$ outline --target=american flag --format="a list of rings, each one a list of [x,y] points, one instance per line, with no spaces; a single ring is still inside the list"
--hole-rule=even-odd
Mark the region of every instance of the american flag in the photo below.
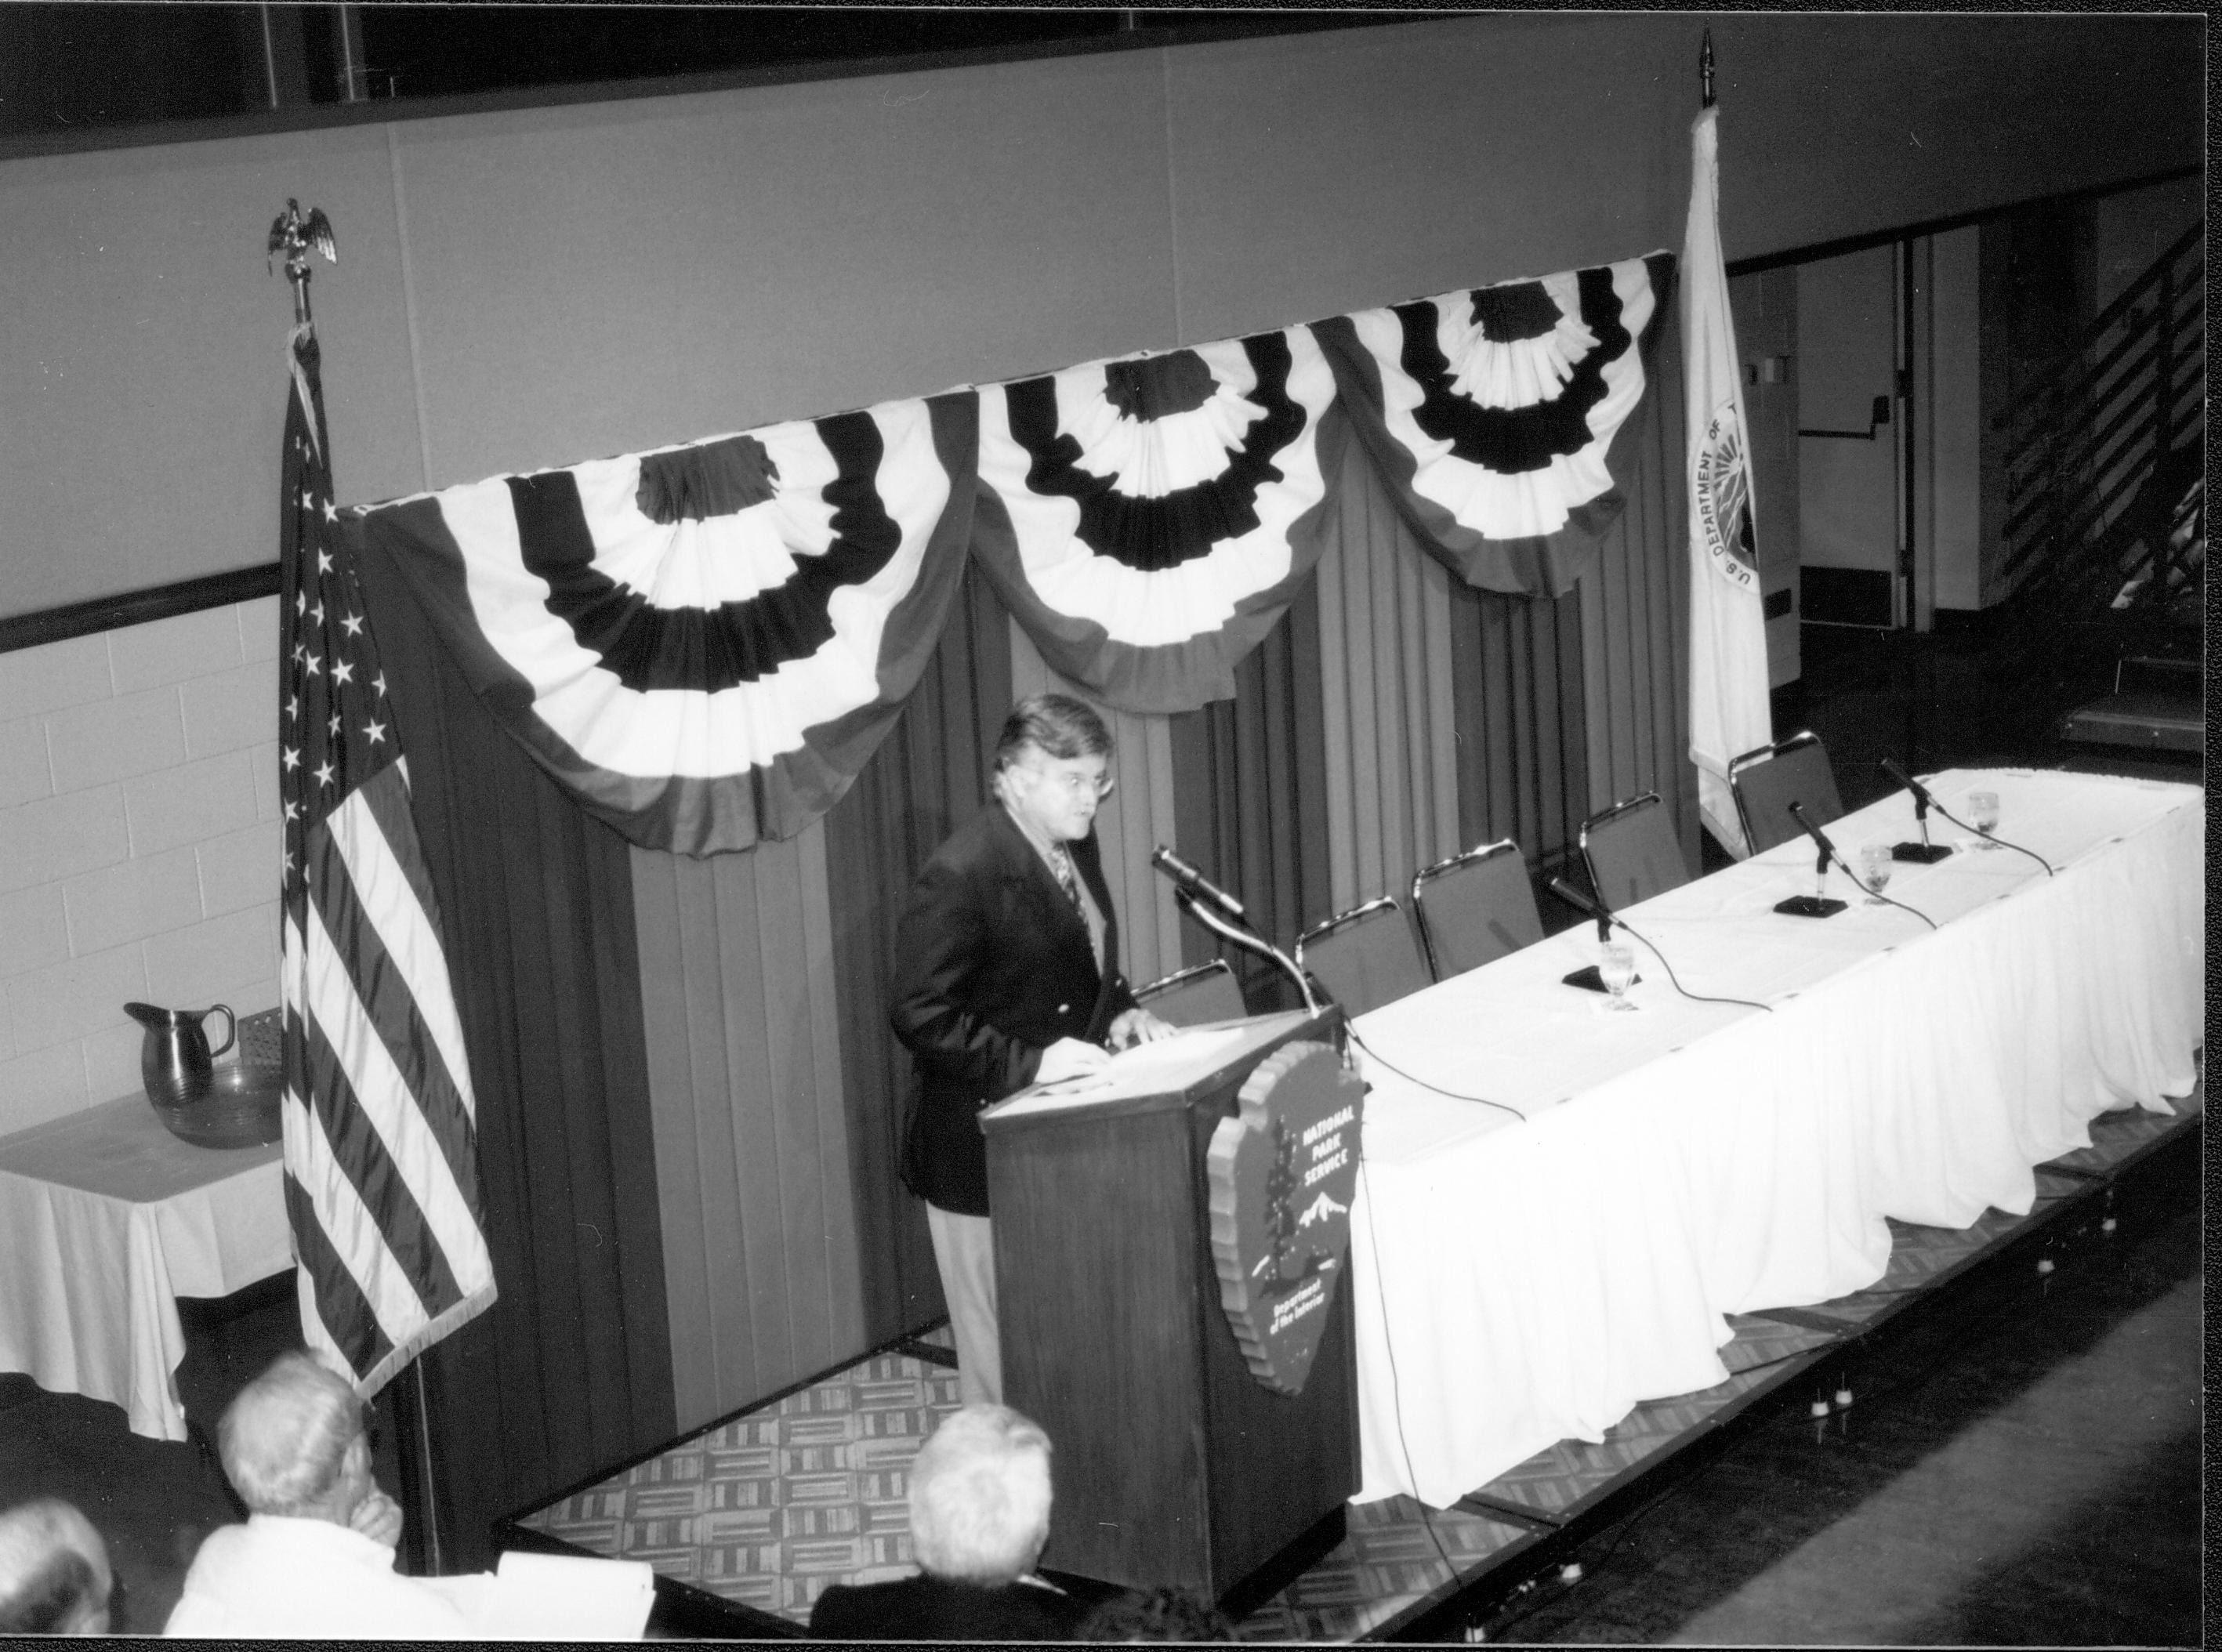
[[[286,1073],[283,1157],[304,1334],[310,1347],[348,1368],[367,1398],[422,1351],[493,1303],[496,1294],[479,1196],[474,1097],[440,933],[437,908],[411,813],[406,771],[352,555],[338,533],[313,327],[302,323],[288,341],[292,383],[285,423],[280,518],[282,691],[279,764],[284,824],[282,970]]]

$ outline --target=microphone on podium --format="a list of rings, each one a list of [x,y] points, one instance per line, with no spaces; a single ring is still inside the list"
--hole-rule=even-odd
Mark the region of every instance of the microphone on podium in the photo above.
[[[1243,904],[1210,883],[1194,865],[1162,844],[1154,850],[1151,858],[1152,865],[1192,896],[1204,898],[1230,915],[1246,923],[1246,916]]]

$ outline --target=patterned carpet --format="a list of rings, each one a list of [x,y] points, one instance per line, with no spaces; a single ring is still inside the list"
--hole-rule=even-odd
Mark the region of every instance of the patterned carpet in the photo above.
[[[1893,1253],[1884,1278],[1865,1292],[1811,1308],[1732,1317],[1733,1341],[1722,1353],[1732,1376],[1710,1391],[1641,1404],[1598,1444],[1561,1441],[1444,1511],[1400,1497],[1348,1509],[1346,1540],[1236,1626],[1243,1642],[1347,1641],[1390,1635],[1616,1496],[1773,1391],[1798,1380],[1906,1307],[2039,1223],[2067,1234],[2097,1230],[2110,1203],[2109,1178],[2178,1131],[2199,1128],[2203,1085],[2176,1118],[2125,1111],[2093,1121],[2093,1145],[2039,1170],[2037,1204],[2024,1217],[1991,1210],[1968,1229],[1954,1231],[1892,1222]],[[953,1368],[901,1349],[876,1353],[832,1376],[675,1444],[654,1459],[525,1516],[518,1523],[587,1553],[649,1561],[660,1576],[766,1616],[754,1625],[762,1631],[799,1630],[825,1586],[900,1576],[911,1568],[904,1478],[912,1456],[940,1418],[959,1405]]]

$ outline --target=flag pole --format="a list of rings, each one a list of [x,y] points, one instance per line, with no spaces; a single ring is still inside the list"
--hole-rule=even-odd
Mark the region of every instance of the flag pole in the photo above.
[[[304,213],[295,198],[288,198],[286,208],[272,223],[266,246],[266,265],[272,269],[281,256],[292,298],[296,342],[313,327],[310,295],[313,254],[336,264],[336,242],[330,221],[322,209],[312,207]],[[412,1404],[397,1408],[397,1419],[416,1448],[414,1463],[404,1462],[417,1492],[413,1531],[417,1551],[434,1575],[442,1575],[443,1558],[430,1454],[428,1403],[421,1354],[411,1362]],[[309,419],[311,442],[321,447],[323,438],[314,418],[312,399],[304,383],[300,392],[304,417]],[[298,379],[303,370],[297,358],[292,366]]]

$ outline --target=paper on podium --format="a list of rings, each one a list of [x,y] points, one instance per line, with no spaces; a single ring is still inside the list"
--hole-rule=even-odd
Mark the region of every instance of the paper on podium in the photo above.
[[[1180,1029],[1170,1037],[1134,1045],[1113,1055],[1105,1067],[1082,1077],[1051,1084],[1001,1104],[998,1111],[1006,1115],[1051,1109],[1126,1096],[1152,1095],[1188,1079],[1219,1055],[1241,1044],[1253,1032],[1249,1021]]]
[[[502,1554],[495,1572],[480,1590],[472,1615],[474,1630],[486,1638],[558,1640],[637,1640],[642,1636],[654,1604],[653,1571],[646,1562],[515,1551]]]

